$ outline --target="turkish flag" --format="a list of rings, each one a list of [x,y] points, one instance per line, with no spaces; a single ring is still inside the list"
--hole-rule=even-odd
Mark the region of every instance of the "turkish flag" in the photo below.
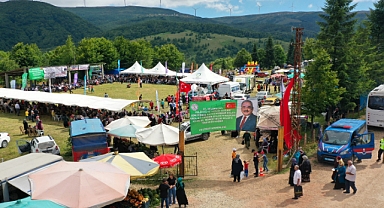
[[[191,91],[191,85],[183,82],[181,81],[179,81],[180,85],[180,92],[182,92],[189,93],[187,92]]]
[[[288,149],[291,149],[293,144],[292,145],[291,131],[292,129],[291,124],[292,126],[291,120],[288,103],[290,96],[292,87],[293,89],[294,81],[296,79],[291,79],[291,80],[286,89],[284,93],[283,98],[280,104],[280,123],[283,127],[284,125],[284,140],[286,145]],[[298,134],[298,133],[295,129],[293,133],[297,138]]]

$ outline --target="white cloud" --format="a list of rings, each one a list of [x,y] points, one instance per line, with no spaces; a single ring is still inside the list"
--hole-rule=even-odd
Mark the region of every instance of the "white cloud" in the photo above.
[[[240,4],[241,3],[242,5],[243,1],[244,0],[238,0]]]
[[[312,8],[313,6],[313,4],[309,4],[308,7],[308,8]]]

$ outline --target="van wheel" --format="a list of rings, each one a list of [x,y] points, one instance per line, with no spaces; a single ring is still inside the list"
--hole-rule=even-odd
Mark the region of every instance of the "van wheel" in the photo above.
[[[204,141],[209,139],[209,134],[205,133],[202,135],[202,138]]]
[[[2,148],[6,148],[8,146],[8,142],[4,140],[1,145]]]

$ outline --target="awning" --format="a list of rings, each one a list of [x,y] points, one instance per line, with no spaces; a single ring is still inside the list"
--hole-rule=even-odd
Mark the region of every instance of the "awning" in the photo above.
[[[30,184],[28,179],[28,175],[23,175],[23,176],[16,178],[10,181],[7,182],[12,185],[25,193],[29,195],[30,195],[31,191],[31,189]]]

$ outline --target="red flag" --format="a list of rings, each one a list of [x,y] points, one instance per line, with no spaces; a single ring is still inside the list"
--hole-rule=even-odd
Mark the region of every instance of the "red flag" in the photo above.
[[[283,127],[284,125],[284,140],[288,149],[291,149],[292,145],[291,138],[291,121],[288,103],[290,98],[291,90],[294,84],[294,80],[296,80],[293,78],[288,85],[284,93],[282,103],[281,101],[280,110],[280,123]],[[296,136],[297,134],[297,132],[293,132],[295,133]]]
[[[176,115],[180,114],[179,113],[179,103],[180,105],[179,100],[179,91],[176,91],[176,96],[175,94],[176,99],[175,97],[176,105]]]
[[[191,84],[188,84],[181,81],[179,81],[180,87],[180,92],[182,92],[189,93],[187,92],[191,91]]]

